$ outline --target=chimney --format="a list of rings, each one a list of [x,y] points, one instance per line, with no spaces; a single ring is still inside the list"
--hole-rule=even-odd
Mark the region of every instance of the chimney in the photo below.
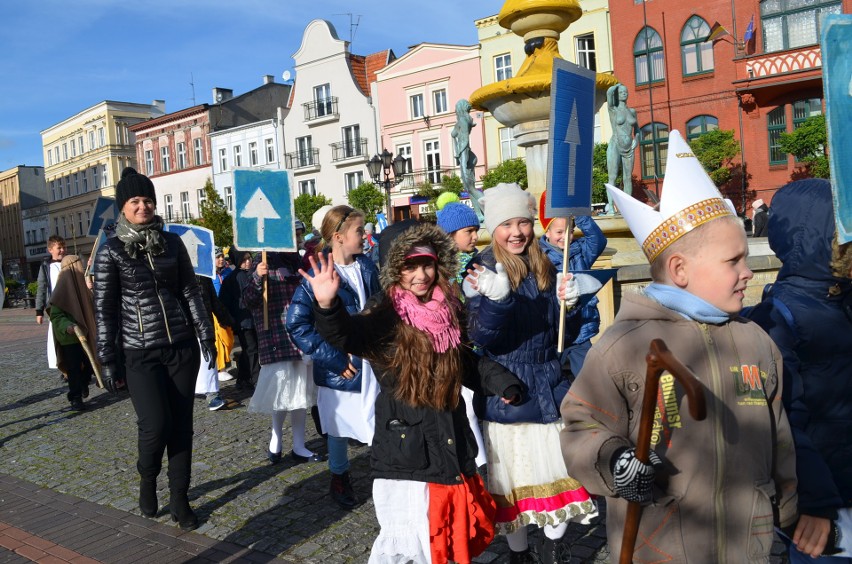
[[[160,115],[165,115],[166,111],[166,104],[165,100],[153,100],[152,105],[155,109],[154,113]]]
[[[212,90],[214,104],[221,103],[230,99],[233,97],[233,90],[219,87],[214,87]]]
[[[275,82],[275,79],[273,75],[267,75],[269,74],[263,76],[263,84],[271,84]]]

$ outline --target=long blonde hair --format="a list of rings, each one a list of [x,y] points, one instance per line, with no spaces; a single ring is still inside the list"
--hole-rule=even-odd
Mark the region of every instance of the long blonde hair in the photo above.
[[[495,260],[504,266],[513,290],[517,289],[530,272],[535,276],[537,288],[542,292],[551,289],[555,279],[555,267],[538,245],[536,239],[532,236],[525,250],[523,255],[516,255],[509,252],[499,245],[494,243],[491,244]]]
[[[320,245],[317,245],[317,253],[321,252],[324,247],[331,248],[334,234],[339,232],[344,234],[356,219],[364,217],[364,212],[346,205],[339,205],[332,208],[325,214],[320,228],[320,232],[322,239]]]

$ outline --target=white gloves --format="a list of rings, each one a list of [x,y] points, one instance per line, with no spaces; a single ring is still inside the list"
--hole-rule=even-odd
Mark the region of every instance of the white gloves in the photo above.
[[[494,301],[502,301],[507,297],[511,291],[511,285],[503,264],[498,262],[495,266],[496,272],[491,271],[490,269],[480,266],[474,269],[475,273],[467,276],[463,283],[463,291],[468,298],[475,297],[478,293]]]
[[[560,272],[557,275],[557,296],[560,300],[564,300],[568,309],[573,308],[579,300],[580,294],[580,289],[575,276],[570,273],[567,276]]]

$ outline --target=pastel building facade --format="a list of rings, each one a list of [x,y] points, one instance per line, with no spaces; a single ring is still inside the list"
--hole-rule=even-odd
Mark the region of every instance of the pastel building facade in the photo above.
[[[414,195],[419,186],[426,182],[439,187],[444,176],[461,175],[455,157],[454,138],[450,135],[457,120],[456,105],[460,100],[466,100],[481,84],[479,69],[479,45],[465,46],[425,43],[414,47],[376,74],[375,91],[379,106],[381,147],[405,158],[407,162],[405,180],[391,189],[391,204],[394,222],[427,212],[425,200]],[[472,112],[471,116],[475,125],[470,134],[470,148],[477,157],[475,176],[477,180],[488,170],[489,157],[485,149],[485,131],[482,112]]]
[[[45,243],[48,236],[47,231],[46,190],[43,167],[22,165],[0,172],[0,253],[3,259],[2,270],[6,278],[29,281],[34,280],[32,273],[38,271],[29,269],[29,263],[37,264],[47,255]],[[33,213],[32,210],[41,210],[41,213]]]
[[[290,113],[283,120],[283,146],[285,167],[293,173],[295,194],[322,194],[330,198],[335,205],[346,204],[348,191],[369,180],[366,165],[371,156],[380,151],[378,111],[369,86],[376,80],[376,72],[396,58],[390,49],[364,56],[350,53],[349,42],[339,39],[333,24],[317,18],[306,26],[300,47],[293,55],[296,77]]]

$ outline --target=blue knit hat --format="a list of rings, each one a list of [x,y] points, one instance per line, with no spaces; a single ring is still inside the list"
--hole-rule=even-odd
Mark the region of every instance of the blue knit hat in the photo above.
[[[437,225],[449,234],[468,227],[480,227],[480,223],[475,211],[470,207],[461,203],[448,203],[441,210],[437,212]]]

